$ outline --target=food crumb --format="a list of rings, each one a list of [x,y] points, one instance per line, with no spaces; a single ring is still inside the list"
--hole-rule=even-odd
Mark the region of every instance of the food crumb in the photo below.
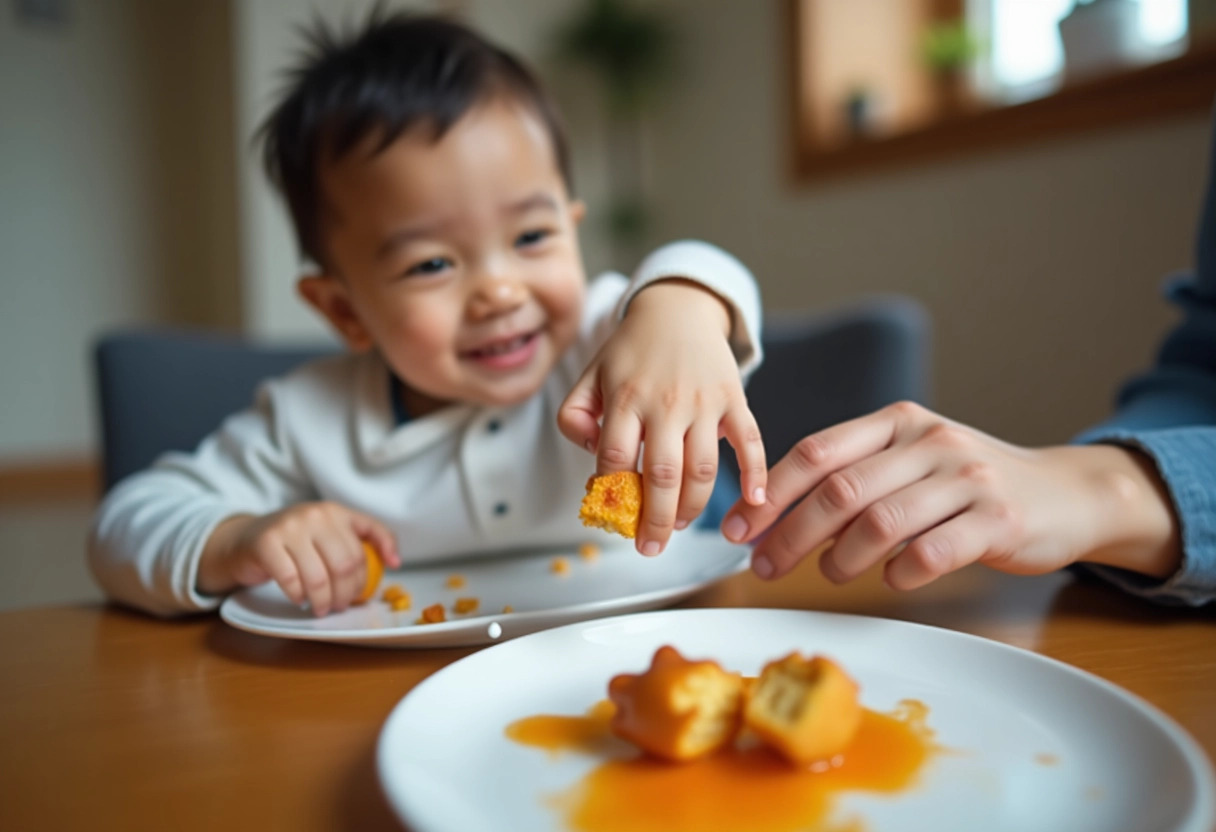
[[[446,614],[443,605],[437,603],[423,609],[420,618],[415,621],[416,624],[422,624],[441,623],[446,621]]]
[[[391,603],[398,599],[408,595],[399,584],[390,584],[382,592],[381,598],[384,602]]]
[[[408,593],[403,593],[399,596],[394,598],[389,602],[391,610],[395,612],[408,611],[412,605],[412,599]]]
[[[457,614],[466,614],[476,611],[479,606],[479,599],[474,597],[456,598],[452,606],[453,612]]]
[[[570,569],[569,561],[563,557],[555,557],[550,564],[550,569],[553,573],[561,575],[569,573]]]
[[[600,547],[593,543],[588,542],[582,544],[579,548],[578,553],[581,558],[585,561],[591,562],[598,558],[600,551]]]
[[[466,580],[464,576],[459,574],[451,574],[446,580],[445,584],[448,589],[458,589],[463,588],[466,584]]]
[[[503,614],[508,614],[514,612],[514,607],[508,604],[503,606],[502,610]]]

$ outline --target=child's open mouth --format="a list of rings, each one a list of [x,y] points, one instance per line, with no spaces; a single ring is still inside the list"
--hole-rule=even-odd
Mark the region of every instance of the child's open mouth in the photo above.
[[[463,353],[464,358],[474,361],[480,366],[492,369],[512,369],[528,363],[536,352],[539,340],[539,330],[507,339],[493,342]]]

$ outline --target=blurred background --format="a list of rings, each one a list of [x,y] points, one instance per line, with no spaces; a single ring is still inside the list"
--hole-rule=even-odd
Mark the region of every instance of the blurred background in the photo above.
[[[386,6],[456,14],[530,61],[551,85],[570,125],[577,191],[590,205],[583,240],[588,270],[631,269],[648,246],[679,237],[701,237],[731,250],[755,271],[769,312],[779,317],[839,307],[876,294],[904,294],[926,306],[933,324],[933,407],[1018,444],[1060,443],[1107,411],[1119,379],[1147,363],[1174,314],[1158,297],[1163,278],[1191,266],[1216,89],[1216,0],[636,0],[415,0]],[[97,596],[83,567],[83,539],[97,494],[98,431],[90,349],[100,334],[128,327],[198,327],[274,342],[327,341],[329,336],[292,292],[299,265],[283,208],[264,180],[252,138],[301,42],[296,28],[315,16],[353,24],[368,12],[366,0],[0,0],[0,608]]]

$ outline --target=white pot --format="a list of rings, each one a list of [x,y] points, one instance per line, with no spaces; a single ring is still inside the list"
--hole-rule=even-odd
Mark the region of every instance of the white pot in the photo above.
[[[1135,0],[1097,0],[1087,4],[1075,6],[1069,15],[1059,21],[1058,27],[1065,55],[1065,78],[1070,81],[1094,75],[1136,62],[1142,46],[1139,28],[1139,8]]]

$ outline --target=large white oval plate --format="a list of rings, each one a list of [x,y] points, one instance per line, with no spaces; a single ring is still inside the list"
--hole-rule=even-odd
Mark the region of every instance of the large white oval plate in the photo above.
[[[583,560],[576,549],[514,554],[409,568],[387,573],[381,585],[399,584],[411,594],[413,604],[408,611],[394,612],[380,600],[320,618],[292,603],[274,583],[236,592],[223,602],[220,612],[224,621],[237,628],[262,635],[386,647],[445,647],[482,644],[586,619],[661,607],[672,603],[746,567],[749,548],[728,543],[717,533],[687,531],[675,534],[662,555],[648,559],[636,553],[629,542],[607,539],[595,560]],[[440,624],[416,625],[420,609],[435,603],[444,603],[449,620]],[[451,604],[458,597],[477,597],[480,605],[476,614],[453,615]],[[451,589],[445,581],[455,573],[466,579],[464,587]],[[564,558],[569,570],[563,574],[553,572],[554,558]],[[514,610],[507,615],[500,612],[509,604]]]
[[[539,832],[562,829],[561,819],[543,800],[570,787],[597,762],[586,756],[567,753],[556,758],[505,739],[504,728],[514,720],[541,713],[578,715],[604,696],[611,675],[643,669],[657,646],[670,643],[690,657],[713,657],[729,668],[753,674],[767,661],[795,649],[832,655],[861,683],[863,704],[884,711],[906,697],[926,702],[937,741],[960,752],[936,756],[916,789],[893,798],[847,795],[840,811],[862,818],[867,832],[1210,832],[1216,820],[1212,767],[1192,739],[1159,711],[1125,691],[1090,674],[1033,653],[974,636],[894,620],[785,610],[693,609],[631,615],[557,628],[482,650],[448,666],[420,684],[395,707],[382,730],[377,751],[378,774],[392,808],[413,832]]]

